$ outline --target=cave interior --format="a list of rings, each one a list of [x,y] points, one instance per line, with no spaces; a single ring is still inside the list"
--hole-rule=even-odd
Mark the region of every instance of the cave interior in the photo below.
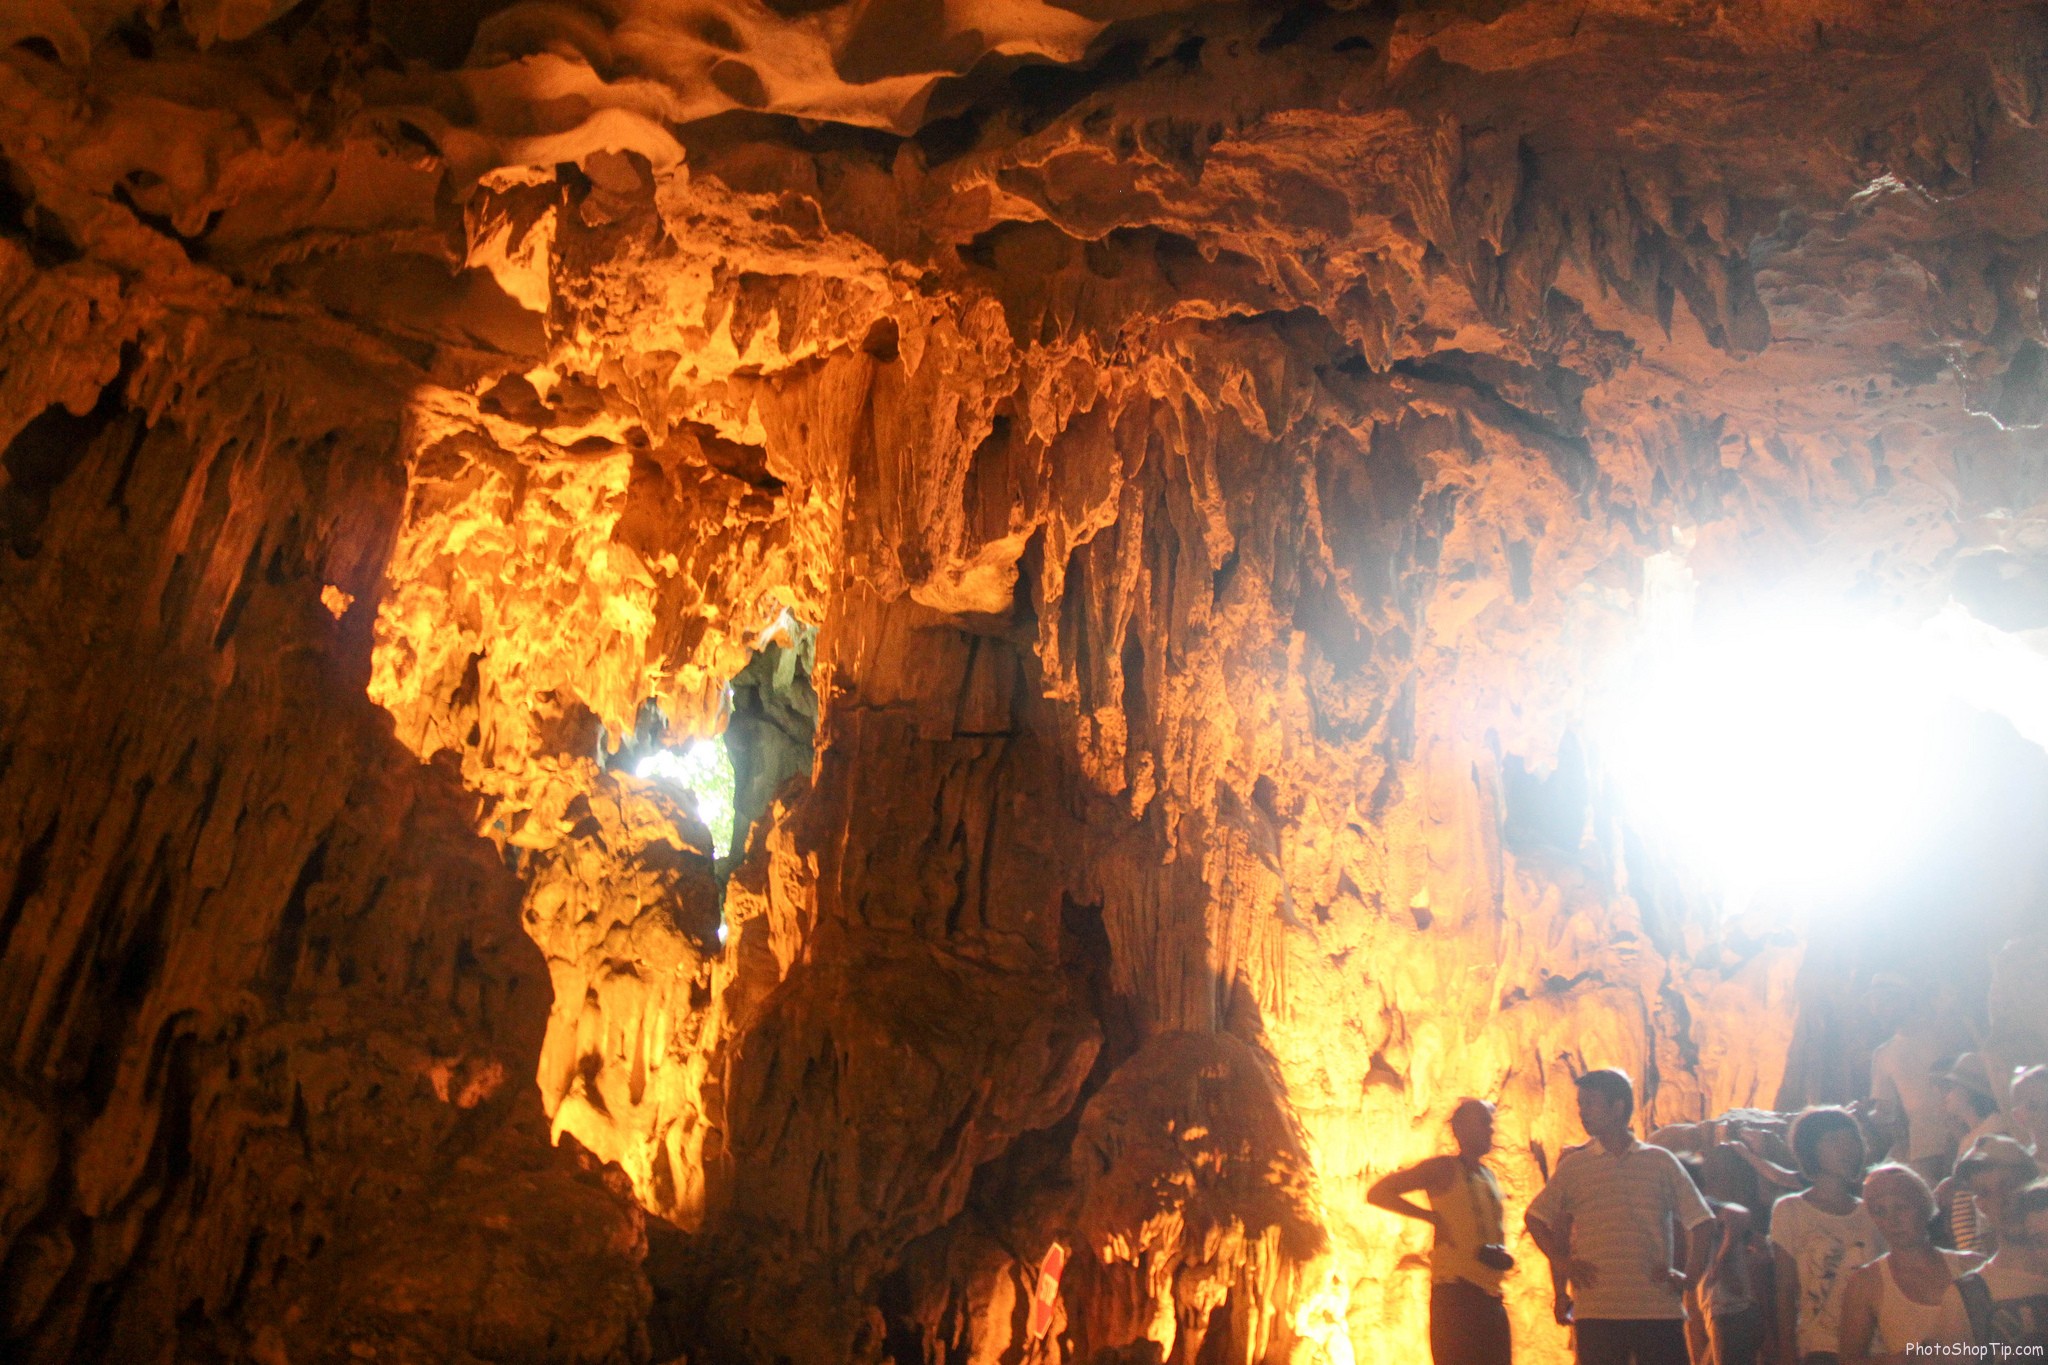
[[[0,39],[0,1355],[41,1365],[1398,1365],[1426,1358],[1427,1234],[1366,1204],[1374,1179],[1438,1150],[1461,1097],[1491,1100],[1518,1270],[1505,1289],[1521,1359],[1569,1358],[1519,1213],[1577,1141],[1576,1075],[1625,1068],[1651,1128],[1862,1097],[1875,1036],[1862,993],[1880,972],[1911,976],[2000,1063],[2048,1062],[2048,304],[2048,9],[2006,0],[7,0]],[[1048,1248],[1066,1257],[1056,1292],[1034,1308]]]

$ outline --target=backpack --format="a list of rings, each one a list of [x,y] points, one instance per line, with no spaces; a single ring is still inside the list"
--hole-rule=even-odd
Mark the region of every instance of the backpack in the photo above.
[[[2014,1302],[2020,1316],[2016,1322],[2013,1314],[1998,1314],[1988,1286],[1979,1272],[1971,1272],[1954,1280],[1968,1317],[1973,1338],[1979,1346],[1994,1346],[2038,1352],[2048,1341],[2048,1296],[2035,1296]],[[2018,1339],[2007,1339],[2001,1328],[2018,1327]],[[2003,1324],[1998,1319],[2002,1316],[2007,1319]]]

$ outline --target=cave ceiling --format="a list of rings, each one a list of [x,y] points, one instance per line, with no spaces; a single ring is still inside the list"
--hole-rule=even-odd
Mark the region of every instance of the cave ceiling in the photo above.
[[[1591,679],[1640,626],[1646,559],[1679,555],[1705,591],[1740,597],[1786,579],[1911,616],[1992,572],[2001,624],[2035,628],[2047,537],[2048,15],[1996,0],[1513,0],[1286,7],[974,0],[10,3],[0,15],[0,1092],[0,1342],[37,1360],[834,1361],[1014,1360],[1038,1254],[1072,1248],[1050,1360],[1388,1362],[1417,1358],[1426,1310],[1419,1241],[1364,1205],[1371,1179],[1432,1150],[1459,1095],[1499,1099],[1502,1183],[1518,1208],[1573,1139],[1571,1074],[1627,1066],[1659,1122],[1776,1103],[1791,1055],[1801,941],[1630,855],[1577,747]],[[732,734],[746,818],[725,864],[692,810],[605,756],[645,728],[652,704],[675,736]],[[1509,1299],[1528,1359],[1564,1359],[1530,1247]],[[1509,770],[1550,781],[1551,805],[1514,811]]]

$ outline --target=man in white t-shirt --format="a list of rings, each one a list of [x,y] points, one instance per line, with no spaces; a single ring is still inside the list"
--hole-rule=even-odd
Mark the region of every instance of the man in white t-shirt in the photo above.
[[[1629,1128],[1634,1106],[1632,1083],[1625,1073],[1612,1069],[1589,1072],[1577,1080],[1580,1120],[1593,1141],[1565,1155],[1526,1213],[1527,1229],[1552,1266],[1558,1321],[1576,1327],[1578,1365],[1688,1365],[1682,1296],[1704,1263],[1710,1237],[1690,1238],[1692,1230],[1711,1223],[1714,1216],[1683,1167],[1669,1151],[1637,1141]]]

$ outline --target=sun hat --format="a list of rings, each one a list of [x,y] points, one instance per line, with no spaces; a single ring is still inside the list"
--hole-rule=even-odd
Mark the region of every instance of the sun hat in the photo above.
[[[1997,1098],[1992,1088],[1989,1071],[1982,1057],[1974,1052],[1964,1052],[1955,1057],[1944,1067],[1936,1068],[1933,1078],[1937,1084],[1957,1087],[1994,1102]]]
[[[1999,1135],[1985,1135],[1978,1138],[1956,1164],[1955,1171],[1960,1175],[2001,1168],[2017,1170],[2027,1174],[2030,1180],[2038,1173],[2038,1165],[2022,1144],[2010,1137]]]

